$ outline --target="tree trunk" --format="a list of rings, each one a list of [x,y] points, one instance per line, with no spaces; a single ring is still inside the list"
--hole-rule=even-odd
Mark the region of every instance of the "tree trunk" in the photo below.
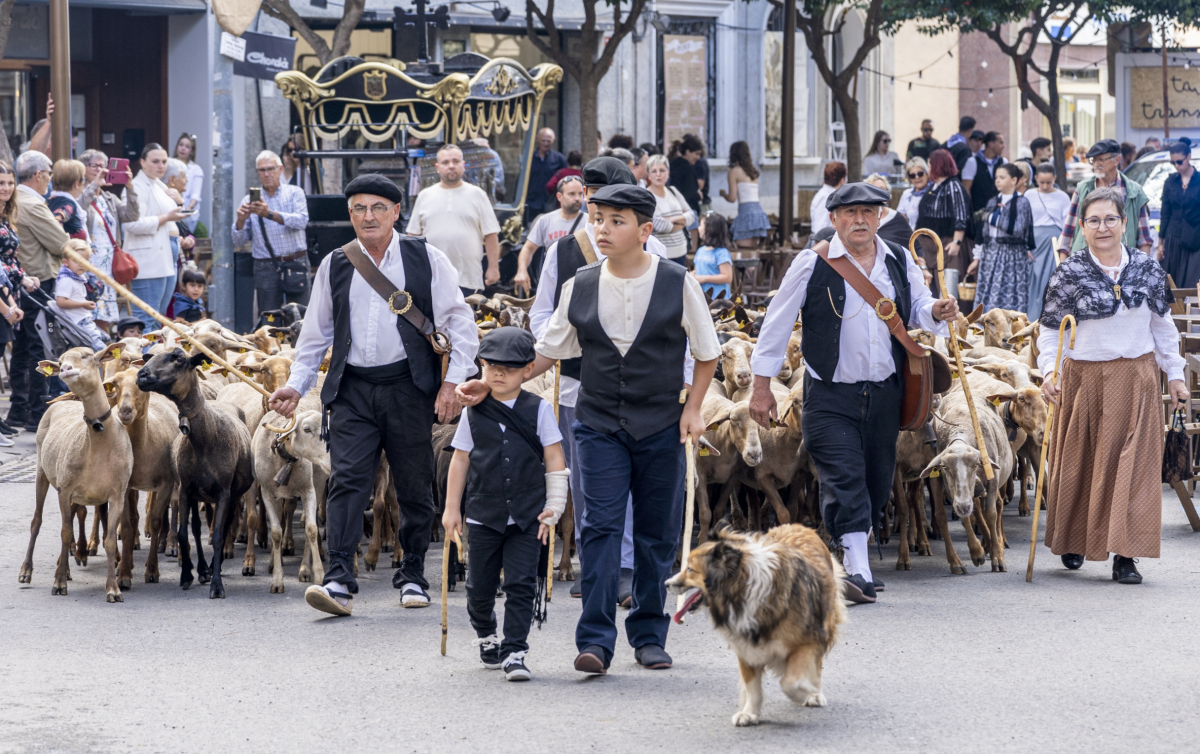
[[[597,156],[597,142],[594,135],[598,132],[598,95],[599,73],[593,66],[591,71],[583,74],[578,80],[579,97],[580,137],[581,141],[580,150],[585,163]]]
[[[833,93],[842,112],[845,131],[846,149],[847,182],[859,182],[862,178],[862,144],[860,132],[860,120],[857,100],[851,97],[849,92],[834,88]]]

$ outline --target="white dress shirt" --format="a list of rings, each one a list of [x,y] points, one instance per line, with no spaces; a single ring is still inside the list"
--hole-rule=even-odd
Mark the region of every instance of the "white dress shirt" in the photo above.
[[[1153,351],[1159,368],[1168,375],[1168,380],[1183,380],[1185,360],[1179,353],[1180,333],[1169,315],[1159,315],[1151,311],[1145,303],[1131,310],[1122,302],[1113,317],[1076,322],[1075,349],[1069,347],[1069,337],[1064,338],[1062,359],[1096,362],[1137,358]],[[1044,376],[1057,369],[1054,362],[1057,354],[1058,330],[1042,327],[1037,342],[1039,350],[1038,366]],[[1116,268],[1106,267],[1089,251],[1097,265],[1115,281],[1129,262],[1128,250],[1123,249],[1122,260]]]
[[[478,348],[478,334],[471,309],[466,305],[458,284],[459,274],[444,253],[427,243],[426,247],[432,271],[431,287],[434,321],[437,328],[449,338],[452,348],[445,381],[456,384],[461,383],[476,373],[474,361]],[[356,270],[352,275],[349,297],[351,342],[347,360],[348,364],[361,367],[383,366],[407,358],[397,327],[397,315],[391,312],[387,303]],[[287,385],[304,396],[316,382],[318,369],[334,337],[333,302],[329,276],[330,256],[320,264],[313,283],[310,301],[296,348],[296,354]],[[379,266],[380,271],[402,291],[405,287],[405,272],[399,247],[400,235],[393,230],[392,240]]]
[[[554,293],[557,286],[557,252],[558,240],[546,249],[534,303],[529,312],[531,331],[538,340],[544,335],[554,311]],[[560,378],[559,399],[560,406],[575,407],[580,384],[577,379],[564,375]],[[666,250],[661,241],[653,235],[647,240],[646,251],[650,254],[665,258]],[[591,241],[597,260],[602,260],[606,258],[596,243],[594,227],[591,223],[585,223],[583,227]],[[689,352],[685,359],[685,382],[691,384],[694,362]]]
[[[651,302],[651,296],[659,267],[670,262],[652,254],[648,270],[636,278],[619,278],[609,272],[607,262],[602,263],[598,299],[598,315],[601,326],[620,354],[625,355],[636,340]],[[685,352],[689,351],[700,361],[716,360],[722,353],[706,300],[698,282],[689,274],[684,280],[681,324],[687,334],[688,342]],[[567,359],[579,357],[582,353],[576,329],[569,321],[568,314],[576,276],[563,285],[559,304],[536,347],[538,353],[550,359]],[[690,383],[690,375],[684,375],[684,381]]]
[[[892,354],[891,334],[886,325],[850,285],[846,284],[844,314],[839,342],[839,361],[832,380],[839,383],[880,382],[895,373],[896,367]],[[781,370],[794,325],[805,302],[809,282],[819,256],[812,250],[803,250],[791,264],[769,308],[751,359],[752,372],[757,376],[774,377]],[[902,254],[911,294],[910,325],[944,336],[949,336],[948,325],[933,318],[932,307],[936,300],[924,282],[923,274],[908,254]],[[888,246],[876,236],[876,258],[868,278],[883,296],[894,298],[895,290],[885,263],[885,256],[895,256]],[[855,266],[861,267],[846,250],[839,236],[835,234],[830,243],[829,258],[848,256]],[[805,365],[813,379],[821,379],[810,365]]]
[[[811,233],[816,233],[826,227],[833,227],[826,204],[829,195],[836,191],[836,187],[825,184],[818,190],[811,201],[810,206]]]
[[[131,180],[139,200],[139,219],[123,224],[124,239],[123,250],[129,253],[138,263],[138,279],[151,279],[176,275],[175,254],[170,241],[171,230],[176,227],[174,223],[159,223],[158,217],[179,208],[176,202],[166,193],[167,188],[161,179],[151,179],[145,171],[141,171]]]

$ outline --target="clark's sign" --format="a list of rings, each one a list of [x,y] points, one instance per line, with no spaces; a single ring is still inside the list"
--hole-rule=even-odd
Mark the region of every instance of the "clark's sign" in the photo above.
[[[1164,116],[1163,99],[1163,69],[1159,67],[1139,67],[1130,69],[1131,79],[1130,94],[1130,127],[1136,129],[1162,129]],[[1200,128],[1200,70],[1194,68],[1170,67],[1166,69],[1170,126],[1180,128]]]
[[[292,69],[296,41],[294,38],[246,31],[241,37],[245,45],[244,60],[234,62],[233,74],[265,80],[273,81],[276,74]]]

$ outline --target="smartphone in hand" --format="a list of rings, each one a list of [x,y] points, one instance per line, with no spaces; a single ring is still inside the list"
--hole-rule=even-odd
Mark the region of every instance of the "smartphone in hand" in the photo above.
[[[256,203],[261,201],[261,188],[257,187],[251,187],[248,191],[250,203]]]
[[[106,180],[109,185],[125,185],[128,181],[128,176],[125,174],[129,167],[129,159],[111,158],[109,162]]]

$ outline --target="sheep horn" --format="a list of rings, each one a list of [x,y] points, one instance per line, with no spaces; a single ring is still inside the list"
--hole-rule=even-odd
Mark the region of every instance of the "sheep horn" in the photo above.
[[[535,297],[527,298],[517,298],[508,294],[497,294],[496,299],[502,303],[511,306],[524,309],[529,309],[535,301]]]

